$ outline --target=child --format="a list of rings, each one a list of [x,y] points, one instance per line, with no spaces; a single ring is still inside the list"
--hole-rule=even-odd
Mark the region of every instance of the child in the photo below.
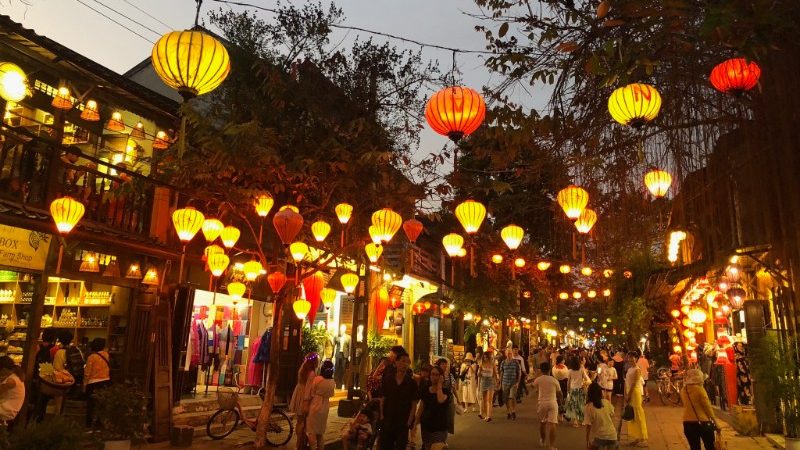
[[[369,448],[373,432],[372,425],[372,412],[367,410],[361,410],[354,420],[346,427],[343,436],[343,446],[345,450],[359,450]]]
[[[616,442],[618,438],[616,428],[613,423],[614,417],[614,408],[610,401],[603,398],[602,389],[598,383],[594,382],[588,388],[587,400],[584,411],[584,417],[583,424],[586,425],[586,447],[590,450],[613,450],[616,446]]]

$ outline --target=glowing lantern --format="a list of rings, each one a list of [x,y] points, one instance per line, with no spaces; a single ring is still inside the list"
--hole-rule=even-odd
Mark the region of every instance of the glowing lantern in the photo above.
[[[225,250],[221,247],[217,245],[208,245],[204,250],[204,256],[206,261],[207,261],[209,256],[215,254],[225,253]]]
[[[501,237],[509,249],[513,251],[517,249],[520,245],[524,236],[524,230],[520,227],[516,225],[508,225],[501,230]]]
[[[28,95],[28,81],[27,76],[23,70],[18,66],[9,62],[2,62],[0,65],[0,98],[10,102],[18,103]]]
[[[441,308],[441,310],[442,314],[446,316],[450,314],[452,311],[450,307],[449,306],[445,306]]]
[[[298,241],[292,243],[289,247],[289,251],[294,261],[297,263],[303,260],[306,256],[309,251],[309,247],[303,242]]]
[[[403,302],[402,303],[402,298],[399,296],[395,295],[390,297],[390,305],[392,309],[397,309],[402,306]]]
[[[558,192],[557,201],[564,211],[567,217],[571,220],[576,220],[580,217],[581,213],[587,206],[589,199],[589,195],[587,191],[580,187],[574,185],[570,185]]]
[[[467,322],[470,321],[472,321],[474,318],[473,314],[468,312],[469,313],[465,313],[463,317],[463,320]]]
[[[652,169],[645,174],[644,179],[644,183],[647,188],[655,198],[660,198],[665,196],[671,185],[672,181],[672,177],[668,172],[658,169]]]
[[[730,94],[739,95],[745,91],[751,90],[758,82],[761,72],[760,67],[753,61],[749,62],[743,58],[734,58],[725,61],[715,66],[710,75],[710,81],[714,88],[723,93]]]
[[[426,310],[424,304],[421,302],[416,302],[413,306],[412,308],[415,313],[419,315],[419,314],[423,314]]]
[[[368,227],[368,235],[369,233],[371,239],[374,244],[379,245],[383,242],[383,235],[382,233],[377,226],[372,225]]]
[[[443,237],[442,242],[445,249],[448,255],[452,257],[456,256],[463,246],[464,240],[462,236],[455,233],[451,233]]]
[[[571,272],[571,270],[572,270],[570,266],[566,264],[560,265],[559,272],[563,274],[567,274]]]
[[[732,308],[737,310],[742,308],[745,299],[746,293],[744,289],[738,286],[735,286],[728,289],[727,295],[730,301],[730,304]]]
[[[603,276],[606,278],[610,278],[613,274],[613,270],[609,269],[605,269],[604,271],[603,269]]]
[[[299,214],[300,212],[298,207],[290,204],[286,204],[288,205],[284,205],[279,208],[279,212],[282,211],[286,210],[290,210],[294,212]]]
[[[372,225],[377,228],[377,232],[383,242],[389,242],[400,228],[403,222],[401,215],[389,208],[384,208],[373,213],[371,219]]]
[[[585,276],[591,276],[593,272],[591,268],[587,266],[581,268],[581,274]]]
[[[551,263],[546,261],[541,261],[537,263],[537,269],[541,271],[545,271],[548,270],[551,265]]]
[[[465,257],[467,254],[467,249],[462,247],[458,252],[456,256],[457,257]]]
[[[224,246],[229,249],[233,248],[238,240],[241,234],[239,229],[233,226],[227,226],[223,228],[220,234],[221,239]]]
[[[321,299],[322,303],[326,309],[329,309],[333,304],[336,299],[337,294],[335,290],[330,288],[323,288],[320,294]]]
[[[341,224],[347,224],[351,218],[353,210],[353,206],[347,203],[341,203],[335,206],[335,212],[338,219]]]
[[[240,282],[232,282],[227,285],[228,296],[229,295],[235,300],[240,300],[243,296],[246,291],[246,285]]]
[[[158,131],[152,145],[153,148],[161,150],[169,148],[169,138],[167,134],[163,131]]]
[[[276,294],[281,290],[286,283],[287,279],[284,273],[280,272],[271,272],[267,277],[267,281],[273,293]]]
[[[165,84],[176,90],[186,99],[210,92],[219,86],[227,76],[230,70],[230,62],[228,53],[223,44],[213,37],[200,31],[174,31],[163,35],[155,44],[152,51],[152,63],[155,71]]]
[[[205,219],[202,213],[191,207],[186,207],[186,208],[175,210],[172,215],[173,224],[177,232],[179,239],[185,244],[192,240],[193,238],[200,229]]]
[[[111,118],[106,122],[105,127],[108,130],[113,131],[120,132],[125,130],[125,126],[122,120],[121,112],[114,111],[112,114]]]
[[[340,276],[340,281],[346,293],[353,294],[359,282],[359,277],[354,273],[346,273]]]
[[[582,293],[578,291],[574,291],[572,295],[574,299],[578,299],[582,298]]]
[[[682,351],[682,347],[680,345],[676,345],[673,347],[673,351],[676,353],[681,353]]]
[[[145,274],[141,282],[146,285],[159,285],[159,277],[157,269],[154,267],[150,267]]]
[[[494,254],[493,256],[492,254],[491,261],[495,264],[501,264],[503,261],[503,256],[499,254]]]
[[[610,297],[611,295],[611,290],[609,289],[604,289],[602,293],[604,297]]]
[[[259,261],[251,260],[243,264],[243,270],[245,277],[247,281],[252,282],[256,280],[261,273],[263,269],[262,265]]]
[[[675,309],[673,309],[670,313],[674,319],[675,317],[676,319],[680,317],[681,313],[679,310]]]
[[[301,229],[303,224],[303,218],[299,213],[289,209],[282,209],[273,216],[273,224],[283,244],[287,245],[293,241]]]
[[[464,136],[472,134],[484,120],[486,108],[484,100],[479,93],[469,88],[457,86],[452,86],[439,91],[431,97],[426,106],[425,113],[426,120],[433,130],[439,134],[444,135],[456,142]]]
[[[639,128],[656,118],[659,112],[662,102],[661,97],[657,90],[652,86],[645,84],[635,83],[616,89],[608,99],[608,108],[611,115],[614,120],[623,125],[629,125],[635,128]]]
[[[270,194],[266,193],[257,197],[254,203],[254,207],[258,215],[263,218],[267,217],[269,213],[274,205],[274,198]]]
[[[376,317],[379,324],[383,323],[387,315],[390,304],[388,291],[384,286],[372,292],[372,302],[374,303],[376,312]]]
[[[455,215],[467,233],[472,234],[476,233],[479,229],[486,216],[486,208],[482,203],[472,200],[467,200],[459,204],[455,209]]]
[[[90,272],[95,273],[99,272],[99,263],[97,259],[97,255],[93,253],[87,253],[82,260],[81,264],[78,271],[85,272]]]
[[[324,286],[325,281],[323,272],[317,271],[314,274],[303,279],[303,290],[306,298],[311,304],[311,310],[309,314],[309,321],[313,322],[315,316],[321,300],[321,292]]]
[[[598,293],[594,290],[591,290],[587,292],[587,297],[591,299],[596,298],[597,294]]]
[[[581,323],[583,323],[585,320],[585,318],[583,317],[579,317],[578,321]]]
[[[312,233],[314,237],[317,242],[323,242],[331,231],[331,225],[324,221],[318,220],[312,224],[311,229]]]
[[[526,264],[526,261],[522,258],[516,258],[514,262],[514,265],[518,268],[524,268]]]
[[[144,125],[142,122],[137,122],[133,128],[132,129],[130,135],[131,138],[139,139],[143,139],[145,138],[145,134]]]
[[[408,240],[413,244],[414,244],[419,236],[423,230],[423,224],[419,221],[414,218],[412,218],[405,221],[402,226]]]
[[[85,105],[83,110],[81,113],[80,118],[87,121],[92,122],[99,121],[100,117],[97,102],[94,100],[88,100]]]
[[[383,251],[383,247],[379,245],[372,243],[368,243],[365,247],[365,251],[371,263],[377,263]]]
[[[575,222],[575,226],[578,232],[582,234],[586,234],[590,232],[597,220],[597,214],[592,210],[586,207],[580,214],[578,218]]]
[[[292,306],[294,311],[297,318],[301,320],[305,319],[309,313],[311,309],[311,303],[304,299],[298,299],[294,301]]]
[[[220,220],[212,218],[208,218],[203,221],[201,228],[203,234],[207,242],[212,242],[218,237],[219,237],[224,227],[224,225]]]
[[[71,197],[65,196],[51,202],[50,211],[59,233],[64,236],[71,232],[83,216],[85,212],[84,205]]]
[[[741,267],[737,264],[732,264],[727,266],[725,270],[727,280],[732,283],[736,283],[739,281],[741,274]]]
[[[72,108],[73,104],[72,98],[70,94],[70,90],[66,87],[62,86],[58,88],[58,89],[51,103],[51,105],[55,108],[63,110],[68,110]]]
[[[690,309],[688,316],[689,319],[696,324],[700,324],[705,322],[707,318],[707,313],[702,309],[698,307]]]
[[[559,293],[559,298],[563,300],[567,300],[569,298],[569,294],[566,292],[563,292]]]
[[[222,275],[229,264],[230,260],[228,256],[223,253],[216,253],[208,256],[207,263],[209,268],[213,276],[218,277]]]
[[[633,272],[629,270],[625,270],[623,273],[623,276],[627,279],[628,279],[632,278],[633,274]]]
[[[688,315],[691,309],[692,308],[688,305],[684,305],[683,307],[682,305],[680,312],[684,314],[684,315]]]

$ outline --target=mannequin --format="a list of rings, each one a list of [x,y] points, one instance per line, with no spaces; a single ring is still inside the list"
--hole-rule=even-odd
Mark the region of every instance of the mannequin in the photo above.
[[[339,332],[334,338],[334,366],[335,364],[334,379],[337,387],[341,387],[344,383],[344,375],[348,360],[350,351],[351,337],[346,332],[346,325],[340,325]]]

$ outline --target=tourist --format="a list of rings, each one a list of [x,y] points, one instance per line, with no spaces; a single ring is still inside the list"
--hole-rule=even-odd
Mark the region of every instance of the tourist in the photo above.
[[[493,398],[496,387],[498,375],[493,356],[491,351],[487,351],[483,353],[481,362],[478,369],[480,389],[479,401],[481,402],[481,412],[479,418],[491,423],[492,417]]]
[[[684,378],[684,386],[680,393],[683,406],[683,426],[685,435],[691,450],[701,450],[701,442],[706,450],[713,450],[715,446],[715,433],[717,426],[711,403],[703,386],[704,375],[700,369],[688,369]]]
[[[681,353],[681,347],[676,346],[673,352],[669,357],[670,366],[670,370],[672,377],[678,374],[682,367],[683,359]]]
[[[52,363],[52,354],[51,350],[55,347],[56,335],[56,331],[52,328],[44,328],[41,333],[41,341],[39,345],[39,349],[35,356],[33,376],[34,380],[34,386],[36,386],[36,399],[33,413],[33,417],[36,422],[41,422],[44,418],[46,411],[48,402],[53,397],[43,394],[39,388],[39,368],[42,363]]]
[[[478,409],[479,417],[482,417],[484,415],[482,398],[479,375],[480,375],[480,364],[483,359],[483,349],[481,346],[477,346],[475,352],[475,365],[474,363],[475,370],[476,382],[474,386],[475,390],[475,396],[476,402]]]
[[[614,408],[609,399],[604,398],[603,388],[597,383],[593,383],[589,385],[587,395],[587,403],[584,410],[584,419],[583,424],[587,426],[586,433],[586,441],[587,449],[594,450],[611,450],[616,447],[617,435],[616,429],[614,425]]]
[[[604,399],[611,400],[614,382],[619,378],[616,370],[611,362],[606,355],[601,354],[601,358],[603,358],[598,365],[598,374],[596,380],[602,391],[602,395]]]
[[[507,356],[500,367],[501,381],[501,385],[503,400],[505,404],[507,413],[507,419],[512,420],[516,420],[516,405],[517,389],[521,378],[522,370],[520,362],[514,358],[513,350],[507,350]]]
[[[420,406],[417,412],[417,421],[421,427],[421,432],[423,448],[427,450],[436,444],[442,445],[446,444],[449,424],[448,423],[448,416],[449,404],[452,403],[451,394],[450,390],[445,387],[445,372],[438,366],[434,366],[431,371],[430,381],[420,393]]]
[[[387,357],[383,358],[375,369],[370,374],[367,379],[367,391],[370,399],[377,398],[381,389],[380,385],[386,372],[391,374],[395,369],[395,360],[402,354],[408,354],[402,346],[393,346],[389,351]]]
[[[307,393],[306,402],[309,404],[305,430],[307,437],[310,450],[324,450],[324,435],[326,430],[329,411],[330,410],[329,399],[334,395],[335,387],[335,381],[333,380],[334,370],[334,363],[328,360],[323,362],[320,371],[320,375],[316,376],[311,383],[310,389],[306,389]]]
[[[639,357],[636,362],[636,364],[639,368],[642,374],[643,382],[644,401],[649,403],[649,392],[647,386],[649,379],[649,372],[650,364],[644,353],[645,352],[641,352]]]
[[[296,435],[296,450],[303,450],[307,447],[306,428],[306,418],[310,404],[306,399],[310,399],[309,392],[313,381],[319,360],[317,353],[308,353],[298,371],[297,384],[293,392],[289,405],[289,411],[295,413],[296,417],[296,423],[295,427]]]
[[[462,400],[465,412],[467,412],[471,408],[473,412],[475,411],[476,397],[477,373],[477,366],[471,353],[467,353],[462,364],[460,369],[461,389],[461,400]]]
[[[92,428],[95,419],[94,412],[96,404],[94,393],[101,389],[105,388],[111,384],[109,354],[105,349],[106,341],[104,338],[96,338],[91,341],[90,346],[91,353],[87,358],[84,373],[84,391],[87,397],[86,418],[86,428]]]
[[[380,385],[381,387],[377,398],[381,398],[381,422],[379,436],[379,449],[384,450],[405,450],[408,443],[409,431],[414,425],[416,409],[419,397],[419,388],[409,373],[410,359],[408,353],[401,353],[395,357],[394,365],[395,370],[386,371]],[[401,352],[402,347],[396,351]]]
[[[616,350],[612,355],[612,361],[616,370],[619,375],[626,374],[625,367],[625,363],[624,352],[621,350]],[[614,383],[614,394],[618,396],[624,396],[625,391],[624,380],[624,376],[619,376],[617,380]]]
[[[634,420],[628,421],[627,428],[628,434],[632,440],[628,445],[631,446],[647,447],[648,434],[645,415],[643,405],[643,386],[642,382],[643,378],[639,367],[635,364],[637,357],[636,353],[630,352],[627,359],[631,366],[626,373],[624,382],[625,390],[625,404],[632,406],[634,413]]]
[[[456,394],[457,390],[457,379],[452,374],[450,370],[450,364],[448,359],[444,358],[441,358],[436,361],[436,365],[441,369],[443,375],[444,387],[447,391],[451,393],[447,411],[447,420],[448,432],[454,435],[455,427],[456,403],[459,401]]]
[[[541,375],[534,380],[533,385],[534,391],[538,391],[538,397],[537,414],[540,425],[540,446],[551,450],[555,450],[556,430],[559,414],[559,401],[562,396],[562,392],[558,381],[553,376],[549,375],[550,371],[550,364],[545,362],[540,365]]]
[[[578,358],[574,357],[569,361],[568,384],[568,393],[566,403],[565,417],[568,421],[572,421],[574,427],[579,427],[583,420],[583,413],[586,401],[585,386],[591,382],[587,374],[585,369],[581,366]]]
[[[4,424],[16,418],[24,403],[25,399],[25,386],[22,380],[22,369],[8,356],[2,356],[0,359],[0,423]]]
[[[348,425],[343,432],[342,439],[342,443],[344,450],[362,450],[370,448],[373,442],[374,430],[372,426],[374,412],[363,408],[352,421]]]
[[[512,349],[513,359],[518,362],[521,370],[521,375],[517,386],[516,397],[516,401],[518,404],[522,402],[522,398],[523,394],[526,394],[527,388],[525,382],[527,378],[528,372],[527,363],[525,358],[520,354],[520,350],[518,346],[513,346]],[[544,354],[545,350],[542,347],[542,352],[543,356],[542,361],[546,361],[548,357]]]

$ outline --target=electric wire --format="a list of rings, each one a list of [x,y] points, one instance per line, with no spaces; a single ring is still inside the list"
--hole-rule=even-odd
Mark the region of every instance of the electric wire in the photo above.
[[[128,0],[121,0],[124,2],[144,14],[148,17],[154,20],[165,27],[170,30],[175,29],[172,26],[162,21],[156,17],[152,15],[145,10],[139,7],[133,3]]]
[[[111,17],[100,11],[88,4],[81,0],[74,0],[77,2],[88,8],[98,14],[118,25],[137,36],[146,41],[152,44],[156,42],[144,36],[138,32],[132,29]]]
[[[118,10],[107,5],[98,0],[92,0],[96,3],[124,18],[151,32],[160,37],[163,33],[159,32],[136,20],[118,11]]]

